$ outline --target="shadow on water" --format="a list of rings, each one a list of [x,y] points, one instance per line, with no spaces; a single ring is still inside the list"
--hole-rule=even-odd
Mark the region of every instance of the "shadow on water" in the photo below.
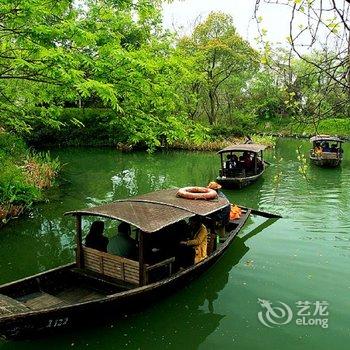
[[[250,232],[241,237],[236,237],[232,245],[218,262],[202,276],[187,287],[168,298],[166,298],[136,314],[127,315],[122,319],[103,326],[89,327],[82,330],[69,330],[57,335],[48,338],[11,342],[4,342],[0,344],[2,350],[12,350],[15,344],[16,349],[34,349],[38,348],[63,349],[71,348],[76,349],[88,348],[115,349],[123,348],[138,349],[196,349],[218,328],[225,315],[215,312],[215,302],[218,298],[220,293],[228,283],[231,270],[239,262],[249,249],[245,244],[247,240],[252,238],[275,222],[277,220],[268,220]]]

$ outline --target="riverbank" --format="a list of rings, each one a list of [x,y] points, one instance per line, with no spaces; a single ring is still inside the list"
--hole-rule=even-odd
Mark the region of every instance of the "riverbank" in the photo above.
[[[168,148],[176,150],[201,151],[218,151],[224,148],[233,144],[238,144],[247,142],[245,137],[233,137],[223,138],[222,136],[214,140],[208,140],[198,144],[194,144],[189,142],[176,142],[173,144],[168,146]],[[275,148],[277,138],[273,136],[269,135],[252,135],[251,138],[252,142],[259,144],[263,144],[269,148]]]
[[[215,126],[204,125],[197,123],[198,130],[189,129],[184,131],[179,135],[175,134],[170,137],[162,134],[158,135],[151,149],[147,143],[143,141],[146,137],[137,137],[137,130],[129,130],[126,124],[117,119],[116,113],[108,109],[99,108],[65,108],[58,119],[62,126],[58,129],[51,125],[34,124],[35,122],[31,125],[32,129],[31,133],[23,136],[29,145],[40,148],[47,147],[83,146],[94,147],[113,147],[125,152],[136,150],[149,150],[153,151],[161,149],[167,149],[197,151],[217,151],[233,143],[241,143],[245,141],[244,135],[252,135],[253,141],[257,143],[262,143],[270,147],[274,147],[276,141],[274,137],[254,135],[255,133],[252,126],[247,126],[243,120],[242,125],[228,126],[219,125]]]
[[[148,149],[153,151],[157,149],[177,149],[199,151],[216,151],[230,144],[244,142],[244,135],[256,135],[254,142],[266,144],[273,147],[275,143],[274,137],[303,137],[307,138],[315,135],[315,128],[312,124],[298,123],[290,117],[279,116],[257,119],[248,123],[244,120],[237,120],[234,125],[222,125],[212,126],[196,123],[196,128],[183,130],[180,134],[175,132],[169,136],[169,132],[164,131],[165,134],[153,135],[151,144],[145,141],[148,137],[139,135],[137,129],[130,128],[126,120],[121,120],[113,110],[102,108],[64,108],[59,117],[60,128],[49,125],[43,125],[35,120],[31,126],[31,132],[22,136],[29,145],[40,148],[45,147],[85,146],[94,147],[115,147],[122,151],[142,150]],[[318,126],[317,134],[324,134],[337,135],[345,139],[350,139],[350,118],[334,118],[321,121]]]
[[[281,117],[273,117],[259,122],[256,127],[256,132],[277,137],[310,138],[316,134],[315,129],[312,124],[297,123],[289,118]],[[333,118],[320,121],[317,130],[317,134],[336,135],[346,140],[350,140],[350,119],[346,118]]]
[[[33,151],[28,148],[22,139],[10,133],[4,131],[0,131],[0,162],[2,166],[0,174],[0,227],[5,224],[11,219],[19,216],[34,203],[43,199],[44,195],[44,190],[53,186],[61,168],[60,160],[51,158],[50,152],[42,153]]]

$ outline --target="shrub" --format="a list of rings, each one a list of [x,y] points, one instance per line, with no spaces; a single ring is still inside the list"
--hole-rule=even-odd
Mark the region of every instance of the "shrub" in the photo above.
[[[18,216],[35,201],[41,200],[42,196],[42,189],[51,187],[61,167],[59,160],[51,158],[50,153],[38,153],[28,150],[23,140],[12,134],[0,131],[0,163],[1,167],[0,176],[0,225],[6,222],[9,218]]]

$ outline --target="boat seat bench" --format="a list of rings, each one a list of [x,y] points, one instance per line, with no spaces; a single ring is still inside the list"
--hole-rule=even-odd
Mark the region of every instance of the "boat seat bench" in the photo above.
[[[110,254],[90,248],[84,246],[82,247],[83,263],[83,268],[99,273],[103,275],[127,282],[135,285],[139,285],[139,262]]]

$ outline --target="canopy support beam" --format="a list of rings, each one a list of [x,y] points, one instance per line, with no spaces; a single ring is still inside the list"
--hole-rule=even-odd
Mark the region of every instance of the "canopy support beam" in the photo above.
[[[76,259],[77,267],[79,268],[83,268],[83,264],[82,247],[82,216],[80,215],[76,215],[76,249],[77,247],[76,254]]]

